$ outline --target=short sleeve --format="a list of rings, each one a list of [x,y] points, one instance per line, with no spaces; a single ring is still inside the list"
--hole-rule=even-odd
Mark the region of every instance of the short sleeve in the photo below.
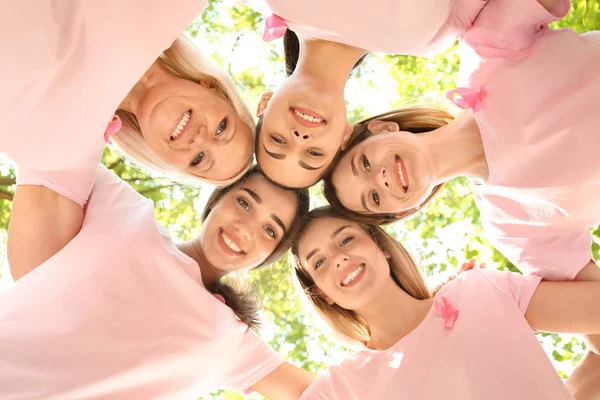
[[[532,275],[523,275],[518,273],[496,270],[480,270],[479,272],[498,290],[515,302],[521,312],[525,314],[529,303],[533,295],[537,289],[542,278],[540,276]]]
[[[302,394],[299,400],[338,400],[338,396],[335,395],[335,391],[332,390],[332,386],[331,377],[327,374],[319,375]]]
[[[476,19],[472,27],[463,37],[465,43],[483,57],[498,57],[512,59],[521,59],[526,56],[525,50],[535,42],[536,38],[549,29],[548,24],[565,16],[569,12],[570,0],[559,0],[554,9],[550,12],[543,7],[537,0],[524,0],[520,1],[508,0],[494,0],[488,2]]]
[[[93,187],[96,175],[96,164],[93,169],[89,168],[84,168],[74,171],[31,171],[19,168],[17,170],[17,185],[24,185],[43,186],[73,201],[83,207],[86,204]]]
[[[258,336],[255,332],[249,330],[244,333],[245,334],[237,350],[231,353],[236,356],[229,362],[228,371],[225,381],[225,386],[242,393],[250,391],[251,386],[272,372],[284,362],[283,358]]]
[[[573,280],[585,265],[593,258],[591,249],[592,239],[591,233],[587,230],[582,230],[581,232],[577,232],[555,236],[526,238],[508,237],[503,236],[495,237],[488,237],[492,244],[520,270],[524,273],[538,275],[546,280],[557,281],[566,281]]]

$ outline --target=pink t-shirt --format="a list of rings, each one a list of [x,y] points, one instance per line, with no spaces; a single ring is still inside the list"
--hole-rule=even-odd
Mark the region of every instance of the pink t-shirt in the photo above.
[[[5,153],[24,169],[33,170],[59,171],[72,182],[72,199],[81,204],[86,201],[92,187],[97,163],[102,153],[105,143],[103,134],[115,111],[131,89],[156,59],[201,12],[206,4],[207,0],[181,0],[175,8],[169,0],[109,0],[95,1],[73,0],[20,0],[0,3],[0,47],[6,56],[0,66],[1,91],[0,102],[0,151]],[[64,148],[70,149],[69,157],[63,157]]]
[[[471,25],[480,11],[486,4],[488,0],[378,0],[367,2],[349,2],[345,0],[330,0],[326,1],[316,0],[293,1],[285,0],[260,0],[268,5],[272,13],[282,18],[292,30],[304,36],[346,44],[372,51],[421,56],[430,56],[443,51],[450,47]],[[258,0],[246,0],[249,5]]]
[[[534,273],[551,280],[571,280],[592,259],[590,227],[600,223],[600,160],[598,156],[600,117],[600,31],[579,35],[570,29],[550,30],[546,24],[568,12],[568,1],[563,1],[551,15],[535,0],[515,2],[511,0],[494,0],[482,11],[473,27],[466,35],[462,51],[475,57],[476,62],[470,65],[462,63],[463,73],[468,77],[466,86],[480,94],[482,109],[474,114],[482,135],[490,175],[485,185],[474,185],[474,193],[486,234],[494,246],[525,273]]]
[[[15,286],[0,294],[0,400],[44,399],[48,400],[121,399],[196,399],[222,387],[243,391],[272,371],[283,362],[280,356],[236,318],[235,314],[203,287],[198,264],[177,249],[164,229],[155,222],[153,204],[104,167],[99,166],[81,232],[57,254],[21,279]]]
[[[453,327],[445,328],[445,320],[432,308],[426,318],[418,327],[387,350],[375,351],[367,349],[357,352],[316,379],[303,394],[301,400],[385,400],[403,398],[414,400],[448,399],[475,400],[529,400],[536,399],[555,400],[572,398],[523,316],[541,278],[494,270],[472,270],[462,274],[436,294],[436,301],[443,297],[459,311]]]

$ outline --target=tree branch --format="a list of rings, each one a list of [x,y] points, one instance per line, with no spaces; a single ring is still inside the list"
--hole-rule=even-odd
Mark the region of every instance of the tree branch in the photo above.
[[[4,177],[0,177],[0,186],[8,186],[12,185],[16,183],[16,179],[14,178]]]
[[[0,199],[4,199],[7,200],[12,201],[14,196],[13,194],[5,191],[0,190]]]

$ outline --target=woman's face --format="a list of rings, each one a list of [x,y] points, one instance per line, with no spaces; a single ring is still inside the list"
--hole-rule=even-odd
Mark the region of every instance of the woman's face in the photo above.
[[[380,121],[372,121],[369,125],[372,136],[360,143],[344,154],[332,173],[332,183],[341,202],[347,209],[364,214],[392,213],[405,211],[421,205],[437,184],[429,151],[417,134],[399,130],[398,124]]]
[[[256,150],[257,161],[263,171],[271,180],[288,187],[301,188],[310,186],[318,181],[323,175],[340,149],[346,142],[352,130],[352,125],[346,121],[347,112],[343,93],[328,92],[319,82],[296,72],[285,81],[275,93],[268,92],[263,95],[258,112],[263,118]]]
[[[218,91],[205,84],[200,84],[171,75],[149,89],[139,105],[136,115],[143,136],[147,143],[162,160],[179,170],[214,181],[226,181],[238,175],[249,166],[253,151],[253,140],[251,128],[241,120],[233,108]]]
[[[389,265],[385,254],[369,236],[366,232],[355,223],[348,220],[333,218],[320,218],[312,221],[300,239],[298,251],[301,267],[305,269],[330,304],[337,304],[341,307],[350,310],[357,310],[366,305],[380,293],[380,289],[391,279]]]
[[[200,232],[200,244],[209,263],[217,269],[228,272],[251,269],[261,264],[275,249],[291,226],[296,213],[298,204],[295,193],[281,188],[271,183],[260,174],[255,174],[242,183],[228,191],[216,204],[207,216]]]

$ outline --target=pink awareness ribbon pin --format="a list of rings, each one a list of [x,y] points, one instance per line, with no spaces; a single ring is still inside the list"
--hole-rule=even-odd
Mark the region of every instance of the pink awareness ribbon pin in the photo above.
[[[456,105],[462,109],[472,109],[475,113],[479,111],[483,108],[482,99],[483,101],[483,92],[474,90],[469,88],[461,87],[447,92],[446,97]]]
[[[444,319],[444,327],[448,329],[453,328],[454,324],[458,317],[459,310],[454,307],[445,297],[439,295],[434,301],[434,310],[437,315]]]
[[[277,39],[283,36],[288,28],[284,20],[278,16],[273,14],[266,19],[265,24],[265,28],[263,34],[263,41],[268,42]]]
[[[120,118],[116,115],[114,115],[112,120],[108,125],[104,133],[104,141],[111,144],[110,137],[111,136],[120,130],[122,126],[122,122]]]

